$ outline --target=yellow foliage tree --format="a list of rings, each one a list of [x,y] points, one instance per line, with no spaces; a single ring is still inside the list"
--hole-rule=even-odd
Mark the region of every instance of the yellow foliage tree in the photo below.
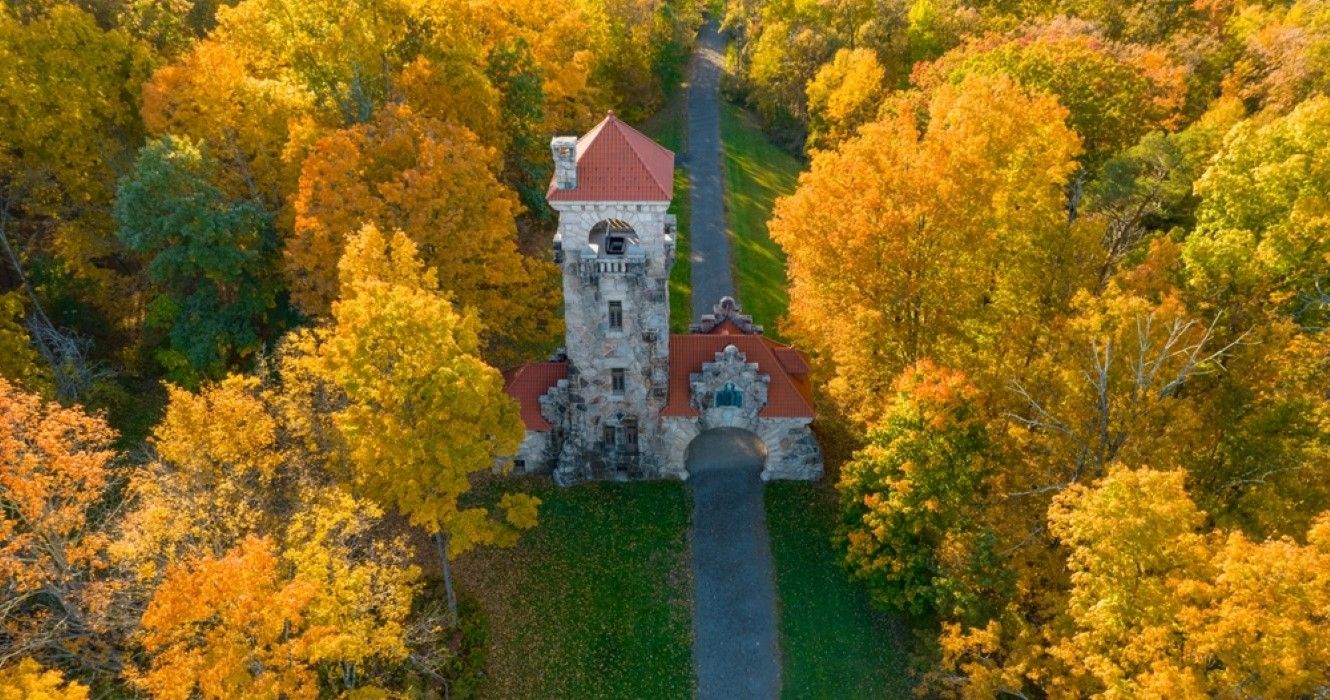
[[[885,71],[878,61],[875,53],[866,49],[842,49],[827,63],[822,66],[807,87],[809,122],[809,133],[807,145],[809,149],[833,149],[856,131],[858,127],[874,118],[885,91]]]
[[[298,476],[297,463],[279,445],[279,425],[257,378],[231,376],[217,383],[205,385],[197,394],[178,387],[169,388],[167,412],[150,437],[159,458],[135,472],[129,490],[138,506],[126,517],[122,535],[112,548],[118,559],[132,567],[137,578],[152,586],[166,566],[199,556],[221,556],[246,536],[271,531],[289,511],[277,480]]]
[[[1330,512],[1317,518],[1302,545],[1288,538],[1255,543],[1239,532],[1199,532],[1206,516],[1191,500],[1184,486],[1186,473],[1113,465],[1098,483],[1072,486],[1057,496],[1048,514],[1049,530],[1065,548],[1069,578],[1067,595],[1041,625],[1031,625],[1012,613],[972,631],[948,624],[943,633],[943,666],[957,675],[934,674],[934,682],[950,694],[973,698],[1038,691],[1051,697],[1092,697],[1114,698],[1305,697],[1330,684],[1330,634],[1324,623],[1330,610]]]
[[[88,700],[89,691],[87,687],[77,682],[66,682],[60,671],[43,669],[39,663],[30,658],[25,658],[15,663],[0,667],[0,700]]]
[[[185,585],[177,572],[196,566],[220,567],[252,538],[263,538],[267,552],[281,561],[277,566],[282,591],[290,584],[310,588],[299,612],[307,633],[298,661],[339,682],[343,690],[361,692],[388,682],[408,654],[408,645],[423,641],[409,614],[419,588],[418,571],[407,559],[409,548],[401,538],[384,532],[382,510],[372,502],[356,499],[335,483],[330,467],[339,461],[337,446],[309,442],[306,427],[315,418],[303,413],[298,398],[302,390],[284,380],[276,388],[257,377],[230,377],[194,393],[172,388],[166,414],[151,438],[158,459],[135,475],[131,490],[136,504],[111,551],[116,562],[128,569],[143,599],[159,600],[163,587]],[[166,687],[184,665],[212,664],[204,647],[170,650],[161,645],[144,687]],[[221,619],[218,635],[244,637],[243,618]],[[166,623],[145,617],[144,628]],[[246,592],[232,591],[227,606]],[[152,674],[161,672],[163,681],[151,681]]]
[[[22,292],[17,290],[6,294],[0,294],[0,377],[22,385],[26,390],[49,395],[53,389],[48,369],[33,345],[28,331],[22,322],[24,306]]]
[[[411,550],[402,537],[383,538],[372,532],[384,514],[373,502],[357,499],[339,488],[305,492],[306,506],[293,517],[285,533],[286,547],[282,558],[292,567],[294,577],[316,584],[316,592],[305,612],[311,628],[319,630],[319,638],[307,648],[311,662],[332,664],[343,679],[381,677],[380,671],[390,672],[407,657],[413,599],[418,591],[419,569],[407,561]]]
[[[1075,632],[1062,638],[1051,654],[1072,670],[1071,678],[1058,678],[1053,688],[1076,690],[1075,677],[1084,674],[1104,684],[1108,697],[1133,697],[1148,688],[1174,687],[1175,697],[1193,695],[1198,686],[1180,664],[1182,636],[1176,622],[1180,609],[1171,587],[1178,581],[1197,577],[1205,560],[1204,540],[1194,532],[1204,517],[1185,494],[1183,471],[1130,470],[1118,467],[1091,490],[1077,484],[1058,496],[1048,514],[1050,532],[1071,550],[1067,562],[1072,584],[1066,610]]]
[[[456,614],[447,559],[478,544],[512,544],[519,530],[534,526],[537,499],[509,493],[498,505],[503,517],[496,520],[484,508],[462,506],[458,499],[470,489],[470,474],[493,468],[497,459],[514,453],[524,434],[516,403],[504,394],[501,374],[478,358],[479,342],[475,320],[454,310],[446,297],[435,288],[435,274],[417,259],[415,243],[400,231],[387,237],[369,225],[350,241],[340,264],[342,298],[333,304],[333,324],[300,340],[308,354],[303,360],[345,397],[333,420],[346,444],[350,480],[356,490],[404,514],[413,523],[437,535],[452,615]]]
[[[109,212],[116,182],[139,142],[137,90],[148,72],[148,51],[120,30],[103,31],[93,16],[72,4],[56,3],[26,23],[6,11],[0,11],[0,96],[0,166],[6,175],[0,180],[0,208],[18,226],[33,223],[24,238],[58,255],[81,275],[105,284],[116,279],[99,261],[119,251]],[[123,312],[123,308],[108,304],[107,309]]]
[[[861,422],[870,424],[880,415],[896,374],[927,355],[945,366],[971,368],[975,355],[990,363],[989,372],[970,372],[977,382],[1000,373],[990,369],[1004,362],[1018,364],[1048,331],[1046,320],[1066,305],[1075,289],[1085,284],[1087,259],[1094,246],[1080,226],[1068,227],[1063,191],[1079,148],[1077,137],[1063,123],[1064,110],[1050,97],[1029,95],[1005,78],[970,78],[955,86],[943,86],[930,98],[921,131],[920,116],[907,109],[868,125],[837,150],[817,154],[793,195],[779,201],[770,227],[772,236],[786,251],[791,282],[790,331],[835,368],[827,390]]]

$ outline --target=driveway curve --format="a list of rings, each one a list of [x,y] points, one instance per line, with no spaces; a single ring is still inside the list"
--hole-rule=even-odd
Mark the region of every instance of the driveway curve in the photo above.
[[[688,480],[694,503],[691,541],[694,578],[694,657],[698,683],[698,697],[702,700],[769,700],[778,696],[781,685],[773,566],[765,520],[761,477],[766,451],[757,435],[742,429],[722,428],[704,431],[690,445],[687,458]]]

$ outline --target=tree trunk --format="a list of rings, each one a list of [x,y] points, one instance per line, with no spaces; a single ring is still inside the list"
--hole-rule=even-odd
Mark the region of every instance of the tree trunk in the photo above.
[[[447,553],[448,537],[441,529],[434,537],[440,560],[446,596],[450,625],[455,628],[458,623],[458,613],[457,602],[453,585],[449,558]]]

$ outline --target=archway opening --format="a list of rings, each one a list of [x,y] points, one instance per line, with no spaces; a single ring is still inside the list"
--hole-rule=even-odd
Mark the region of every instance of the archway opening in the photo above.
[[[639,247],[640,241],[638,235],[627,222],[617,219],[608,219],[597,223],[591,229],[588,235],[588,244],[601,257],[612,257],[626,255],[631,248]]]
[[[724,427],[705,430],[692,440],[685,452],[685,465],[690,476],[711,472],[760,473],[764,467],[768,452],[767,448],[759,436],[745,428]]]

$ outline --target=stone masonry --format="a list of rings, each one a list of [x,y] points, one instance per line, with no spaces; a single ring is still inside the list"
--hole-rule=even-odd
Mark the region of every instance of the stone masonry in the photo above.
[[[743,428],[760,437],[768,452],[763,478],[816,479],[822,475],[821,454],[810,428],[813,416],[805,359],[798,351],[760,336],[762,331],[726,297],[686,335],[669,334],[668,279],[675,260],[676,221],[667,211],[672,195],[673,155],[611,115],[583,138],[557,137],[550,142],[556,169],[547,198],[560,219],[553,243],[554,260],[562,269],[566,336],[563,351],[548,363],[535,363],[509,372],[508,391],[522,403],[527,436],[514,460],[524,472],[551,471],[557,483],[569,484],[592,479],[685,478],[688,446],[703,431],[722,427]]]

